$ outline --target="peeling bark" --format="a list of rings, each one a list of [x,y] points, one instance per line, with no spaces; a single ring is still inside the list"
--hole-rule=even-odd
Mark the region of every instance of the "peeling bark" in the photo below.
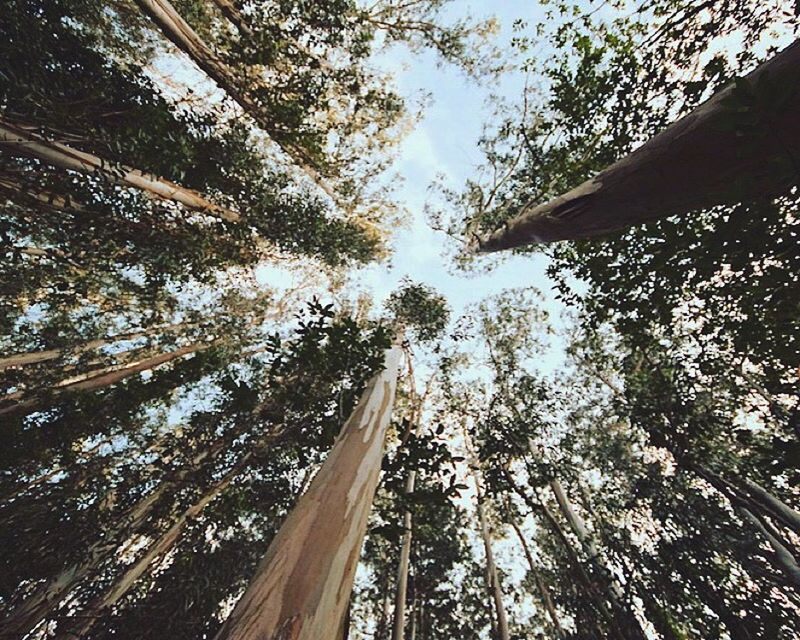
[[[0,144],[19,154],[35,158],[53,166],[85,174],[97,174],[115,184],[138,189],[158,198],[180,203],[189,209],[217,217],[229,222],[238,222],[241,216],[233,210],[214,204],[198,192],[181,186],[162,178],[142,172],[124,165],[108,161],[93,155],[45,138],[24,129],[6,120],[0,119]]]
[[[384,370],[370,381],[353,413],[343,426],[337,440],[306,493],[299,500],[267,550],[250,585],[217,635],[215,640],[317,640],[328,637],[340,628],[348,607],[356,568],[380,471],[385,439],[394,400],[399,362],[402,352],[398,345],[386,351]]]
[[[531,244],[592,237],[664,217],[757,198],[781,195],[796,183],[800,172],[800,65],[800,42],[797,41],[744,77],[744,81],[765,106],[748,108],[745,119],[758,119],[757,125],[736,121],[743,116],[735,102],[734,84],[730,85],[631,153],[574,189],[544,204],[526,204],[517,216],[479,242],[478,252],[492,252]],[[771,91],[781,93],[779,98],[769,98]]]

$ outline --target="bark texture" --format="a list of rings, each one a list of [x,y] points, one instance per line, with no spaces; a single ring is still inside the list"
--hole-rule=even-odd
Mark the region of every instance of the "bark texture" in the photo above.
[[[386,352],[383,371],[370,381],[353,413],[344,425],[337,440],[313,481],[284,523],[263,558],[250,585],[217,635],[215,640],[316,640],[333,636],[342,624],[348,607],[355,572],[380,471],[386,432],[389,424],[396,389],[398,365],[402,352],[398,345]]]
[[[779,195],[796,183],[800,173],[800,45],[797,41],[744,77],[744,82],[755,97],[752,105],[742,112],[741,100],[736,96],[735,85],[730,85],[631,153],[572,190],[544,204],[524,206],[518,215],[479,242],[478,252],[491,252],[532,244],[591,237],[664,217],[752,199]]]
[[[32,133],[6,120],[0,119],[0,148],[4,147],[22,155],[35,158],[53,166],[86,174],[98,174],[113,183],[138,189],[158,198],[180,203],[189,209],[218,217],[229,222],[238,222],[241,216],[233,210],[215,204],[198,192],[181,186],[162,178],[104,159]]]

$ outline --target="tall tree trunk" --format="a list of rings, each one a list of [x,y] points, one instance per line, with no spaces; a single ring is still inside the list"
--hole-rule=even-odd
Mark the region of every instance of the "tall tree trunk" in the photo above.
[[[167,180],[123,165],[108,161],[93,155],[47,139],[24,129],[6,120],[0,118],[0,144],[19,154],[35,158],[51,165],[85,174],[97,174],[113,183],[138,189],[161,199],[178,202],[189,209],[218,217],[229,222],[238,222],[241,216],[233,210],[215,204],[198,192],[178,185]]]
[[[590,237],[660,218],[756,198],[780,195],[795,184],[800,174],[800,81],[800,42],[795,42],[743,78],[747,88],[755,94],[753,102],[767,107],[750,107],[743,118],[739,106],[747,108],[735,84],[729,85],[686,116],[671,125],[637,149],[576,188],[544,204],[528,203],[516,217],[480,242],[479,251],[488,252],[518,247],[528,244]],[[756,117],[757,125],[745,123]]]
[[[241,87],[239,78],[211,49],[181,16],[167,0],[135,0],[142,10],[158,27],[161,32],[182,51],[228,95],[244,109],[273,139],[312,179],[319,186],[330,196],[336,200],[336,194],[316,169],[313,162],[302,148],[282,140],[270,114],[250,96],[247,90]]]
[[[385,439],[394,401],[401,348],[396,344],[386,352],[383,370],[370,381],[353,413],[343,426],[335,444],[306,492],[299,500],[270,545],[250,585],[217,635],[215,640],[319,640],[339,628],[348,606],[356,568],[380,471]]]
[[[522,531],[519,525],[513,517],[509,517],[508,521],[515,532],[522,548],[527,561],[539,595],[551,620],[554,631],[557,638],[563,638],[564,634],[563,629],[560,624],[557,612],[548,588],[541,574],[535,564],[532,554]]]
[[[146,358],[140,361],[119,368],[105,369],[100,373],[74,381],[57,383],[47,389],[45,393],[24,397],[18,393],[9,394],[0,400],[0,404],[6,404],[0,407],[0,415],[25,415],[44,408],[59,398],[72,393],[93,391],[114,385],[138,373],[156,368],[184,356],[206,350],[220,343],[220,339],[204,343],[197,343],[180,348],[173,351]]]
[[[756,482],[743,477],[742,482],[755,499],[761,504],[765,511],[767,511],[774,517],[793,530],[796,534],[800,535],[800,512],[792,508]]]
[[[777,535],[758,517],[745,507],[739,507],[739,510],[742,515],[768,542],[773,552],[773,555],[770,561],[786,578],[796,589],[800,590],[800,567],[790,550],[786,547]]]
[[[404,640],[405,618],[409,564],[412,536],[412,513],[406,509],[403,522],[404,530],[398,567],[395,598],[394,618],[392,640]],[[413,493],[415,488],[416,470],[411,470],[406,480],[405,491],[406,496]]]
[[[124,541],[139,532],[163,497],[168,496],[185,483],[201,464],[208,460],[213,460],[225,450],[233,440],[244,432],[245,426],[243,425],[229,430],[208,446],[193,456],[189,464],[165,478],[157,488],[142,498],[122,515],[113,526],[104,531],[100,539],[89,546],[83,560],[67,567],[47,583],[43,585],[21,603],[4,623],[3,632],[10,637],[23,637],[29,633],[55,610],[61,602],[79,583],[99,570],[113,555]],[[280,436],[283,427],[277,427],[269,434],[272,439]]]
[[[12,367],[18,367],[45,362],[67,356],[74,356],[88,351],[95,350],[116,342],[133,340],[144,337],[150,337],[158,333],[170,333],[174,331],[191,325],[187,323],[174,323],[168,325],[156,326],[146,329],[142,329],[123,334],[91,340],[74,347],[65,347],[11,355],[0,359],[0,371]]]
[[[496,616],[498,640],[509,640],[510,636],[507,617],[503,601],[502,590],[493,554],[490,529],[483,504],[482,494],[477,477],[473,476],[478,493],[476,499],[477,510],[486,560],[486,573],[489,589],[491,593]]]

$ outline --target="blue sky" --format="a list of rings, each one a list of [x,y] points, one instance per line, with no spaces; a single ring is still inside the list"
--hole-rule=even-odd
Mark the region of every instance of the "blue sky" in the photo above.
[[[435,204],[437,195],[428,189],[440,173],[448,187],[459,189],[469,177],[474,176],[483,160],[477,145],[484,124],[490,121],[491,107],[486,101],[491,94],[497,94],[513,102],[519,101],[524,81],[523,73],[505,73],[500,81],[481,86],[452,65],[440,64],[433,53],[410,54],[400,47],[394,47],[381,56],[379,64],[394,74],[401,93],[409,98],[421,94],[429,94],[432,100],[416,128],[403,142],[394,168],[404,180],[396,192],[397,200],[409,210],[409,228],[398,230],[392,243],[395,252],[390,264],[372,264],[354,277],[371,292],[377,306],[395,288],[404,276],[431,285],[445,295],[457,316],[469,304],[507,288],[534,285],[546,292],[549,286],[545,273],[546,261],[542,256],[524,257],[502,256],[488,259],[499,265],[484,275],[469,275],[453,271],[447,249],[449,238],[428,226],[424,211],[426,202]],[[497,44],[507,51],[514,20],[522,18],[534,24],[542,11],[538,3],[522,1],[491,2],[484,0],[455,0],[450,8],[455,15],[473,15],[477,20],[494,16],[502,29]]]

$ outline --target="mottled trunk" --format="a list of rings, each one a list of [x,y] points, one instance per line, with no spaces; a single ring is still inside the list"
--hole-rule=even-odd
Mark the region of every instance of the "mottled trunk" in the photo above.
[[[184,356],[203,351],[219,343],[218,341],[203,343],[197,343],[180,348],[174,351],[153,356],[123,367],[114,369],[105,369],[101,373],[74,381],[57,383],[48,389],[46,393],[25,398],[19,393],[10,394],[1,399],[0,415],[25,415],[44,408],[62,396],[73,393],[93,391],[115,385],[123,380],[141,372],[151,370]]]
[[[338,438],[307,491],[299,500],[270,545],[250,585],[217,635],[216,640],[319,640],[340,627],[348,606],[356,568],[381,467],[385,439],[394,400],[399,362],[402,352],[399,346],[394,346],[386,352],[384,370],[370,381],[353,413],[343,426]]]
[[[516,534],[528,563],[530,572],[534,579],[535,584],[540,597],[551,620],[556,638],[563,638],[564,633],[559,620],[557,612],[548,588],[541,574],[535,564],[532,554],[522,531],[515,519],[510,516],[509,521]]]
[[[412,513],[406,509],[403,523],[404,531],[397,574],[397,582],[395,596],[394,620],[392,640],[403,640],[404,636],[406,604],[409,564],[412,536]],[[405,491],[406,495],[413,493],[415,486],[416,471],[411,470],[406,480]]]
[[[19,154],[35,158],[54,166],[86,174],[96,174],[113,183],[138,189],[161,199],[178,202],[191,210],[209,214],[230,222],[238,222],[241,216],[234,211],[214,204],[201,194],[193,190],[182,187],[165,179],[109,161],[32,133],[5,120],[0,119],[0,144]]]
[[[36,364],[49,361],[67,356],[75,356],[88,351],[95,350],[116,342],[133,340],[144,337],[150,337],[157,333],[169,333],[184,327],[191,326],[186,323],[176,323],[168,325],[148,328],[114,336],[92,340],[77,346],[51,349],[33,352],[22,353],[0,358],[0,371],[12,367],[19,367],[32,364]]]
[[[479,251],[488,252],[523,246],[527,244],[582,238],[603,234],[656,219],[761,197],[779,196],[795,184],[800,174],[800,71],[800,42],[795,42],[745,77],[743,83],[754,96],[742,99],[735,84],[729,85],[686,116],[671,125],[637,149],[576,188],[544,204],[526,204],[518,215],[480,242]]]
[[[331,197],[335,198],[336,194],[319,173],[305,151],[296,145],[280,140],[275,124],[270,114],[249,95],[248,91],[241,86],[241,81],[233,70],[219,57],[212,50],[181,16],[167,0],[135,0],[142,10],[158,27],[161,32],[184,53],[269,134],[275,138],[275,142]]]

